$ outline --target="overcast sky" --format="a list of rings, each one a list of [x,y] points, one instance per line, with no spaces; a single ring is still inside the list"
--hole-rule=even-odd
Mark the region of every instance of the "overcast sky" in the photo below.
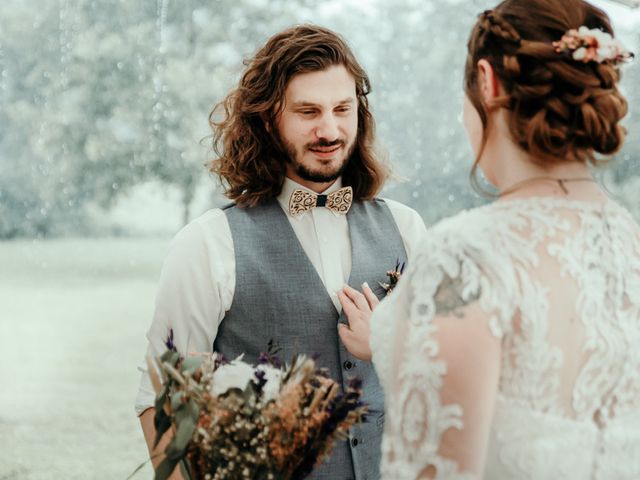
[[[610,0],[591,0],[591,3],[606,11],[610,16],[614,24],[614,27],[624,28],[631,27],[635,25],[640,25],[640,8],[633,9],[619,4]]]

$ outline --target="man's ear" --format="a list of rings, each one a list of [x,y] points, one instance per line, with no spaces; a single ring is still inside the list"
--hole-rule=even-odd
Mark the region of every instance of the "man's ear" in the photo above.
[[[284,101],[278,101],[275,105],[272,110],[264,112],[260,114],[262,120],[266,131],[270,134],[274,134],[274,125],[280,117],[284,108]]]
[[[490,106],[496,98],[501,95],[501,85],[493,67],[486,59],[480,59],[477,64],[478,72],[478,81],[480,93],[484,104]]]

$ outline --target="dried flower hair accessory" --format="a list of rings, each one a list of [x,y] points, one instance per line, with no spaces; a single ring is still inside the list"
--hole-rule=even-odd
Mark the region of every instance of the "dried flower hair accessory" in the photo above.
[[[590,29],[586,26],[582,26],[578,29],[572,29],[564,34],[560,41],[552,42],[556,52],[570,56],[575,61],[586,63],[593,61],[599,63],[610,62],[615,64],[628,61],[634,58],[633,53],[624,48],[620,41],[614,38],[608,33],[598,29]]]

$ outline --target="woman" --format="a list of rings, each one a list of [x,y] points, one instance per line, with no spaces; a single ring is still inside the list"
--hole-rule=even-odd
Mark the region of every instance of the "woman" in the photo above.
[[[589,167],[603,162],[597,154],[611,155],[620,148],[625,133],[619,123],[628,108],[617,88],[619,64],[631,56],[609,34],[613,33],[606,13],[581,0],[507,0],[480,15],[470,35],[465,76],[466,101],[464,123],[477,158],[474,164],[499,191],[498,200],[490,205],[461,213],[434,226],[396,289],[368,321],[377,300],[366,285],[362,294],[347,286],[339,295],[350,324],[339,328],[344,345],[355,355],[373,360],[385,390],[386,414],[382,469],[386,479],[438,478],[535,479],[640,479],[640,229],[625,209],[606,197],[591,176]]]

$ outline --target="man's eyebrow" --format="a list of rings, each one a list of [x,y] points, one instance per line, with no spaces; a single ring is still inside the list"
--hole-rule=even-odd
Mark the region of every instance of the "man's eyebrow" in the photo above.
[[[319,106],[319,104],[307,101],[298,101],[291,104],[292,108],[309,107],[315,107]],[[349,98],[342,100],[337,103],[339,105],[352,104],[356,101],[353,97],[349,97]]]

